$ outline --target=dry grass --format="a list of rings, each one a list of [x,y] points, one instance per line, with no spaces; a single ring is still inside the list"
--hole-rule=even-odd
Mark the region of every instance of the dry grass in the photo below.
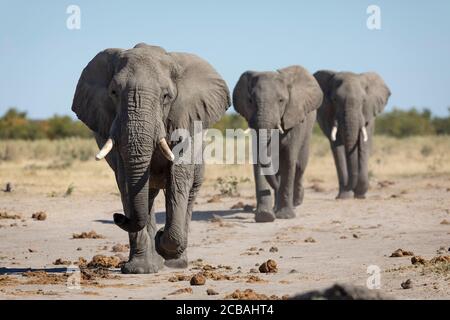
[[[375,136],[373,148],[369,163],[369,171],[370,177],[379,180],[398,177],[404,177],[421,175],[444,174],[450,174],[450,136],[423,136],[405,138],[401,139],[384,136]],[[335,168],[328,142],[323,136],[314,136],[311,147],[311,154],[306,175],[311,180],[318,179],[326,181],[336,178]]]
[[[0,189],[8,182],[12,183],[16,191],[38,193],[43,193],[49,196],[64,196],[68,188],[72,188],[74,194],[82,194],[99,192],[117,193],[113,172],[104,161],[96,162],[93,157],[98,149],[93,139],[68,139],[52,141],[45,140],[33,141],[0,141]],[[413,137],[402,139],[380,136],[376,136],[369,167],[371,178],[379,180],[404,176],[450,174],[450,136]],[[314,136],[311,146],[310,158],[306,174],[306,181],[321,181],[334,185],[336,180],[336,174],[328,142],[323,136]],[[249,177],[249,182],[241,182],[245,184],[252,184],[253,178],[252,165],[208,165],[205,174],[205,186],[212,186],[216,183],[217,179],[232,176],[236,176],[242,181]]]

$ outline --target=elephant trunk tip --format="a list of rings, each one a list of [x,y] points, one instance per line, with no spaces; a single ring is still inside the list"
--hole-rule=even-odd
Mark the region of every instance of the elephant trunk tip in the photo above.
[[[147,224],[147,221],[139,219],[135,220],[130,219],[124,215],[119,213],[114,213],[113,217],[114,223],[122,229],[127,232],[138,232],[145,228]]]

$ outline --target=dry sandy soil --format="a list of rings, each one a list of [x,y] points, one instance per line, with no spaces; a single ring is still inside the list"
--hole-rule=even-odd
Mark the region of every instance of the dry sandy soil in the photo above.
[[[52,264],[58,259],[75,262],[81,256],[88,261],[98,254],[114,257],[113,246],[127,243],[127,235],[112,223],[112,213],[121,211],[121,205],[112,174],[104,162],[74,160],[67,165],[51,166],[61,159],[13,158],[0,162],[0,185],[12,182],[13,192],[0,192],[0,299],[222,299],[236,290],[252,289],[258,293],[280,297],[329,286],[337,282],[365,286],[368,276],[367,267],[374,264],[380,268],[381,291],[390,297],[404,299],[450,299],[450,263],[411,264],[411,256],[390,257],[391,253],[400,248],[428,260],[434,257],[450,255],[450,139],[396,140],[378,138],[371,162],[371,187],[366,200],[334,200],[337,191],[333,164],[325,142],[321,140],[314,141],[310,164],[307,171],[305,200],[294,220],[280,220],[266,224],[255,224],[253,213],[231,208],[239,202],[255,205],[252,183],[244,180],[236,186],[239,195],[217,197],[216,178],[233,175],[252,178],[250,166],[207,167],[207,178],[198,198],[190,229],[188,253],[190,264],[187,270],[162,269],[158,274],[140,275],[122,275],[115,269],[83,279],[79,289],[70,289],[67,285],[66,266]],[[277,261],[277,273],[259,273],[258,266],[269,259]],[[206,272],[206,284],[198,286],[190,286],[190,277],[202,271]],[[158,225],[164,224],[163,195],[159,195],[156,208]],[[104,237],[96,239],[74,239],[72,235],[93,230]],[[43,210],[48,217],[44,220],[31,219],[32,214]],[[401,284],[411,278],[413,288],[403,289]],[[47,273],[26,273],[30,270],[46,269]],[[207,289],[213,289],[218,295],[207,295]]]

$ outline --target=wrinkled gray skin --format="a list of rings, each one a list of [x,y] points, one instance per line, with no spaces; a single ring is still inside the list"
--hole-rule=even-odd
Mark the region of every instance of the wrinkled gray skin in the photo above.
[[[156,273],[162,266],[163,258],[167,260],[166,265],[177,267],[187,267],[186,249],[188,238],[188,228],[196,195],[202,182],[204,167],[199,164],[179,164],[167,160],[157,146],[159,140],[164,137],[171,145],[170,136],[174,129],[193,130],[193,121],[202,121],[204,130],[220,119],[230,104],[229,91],[224,81],[208,63],[194,55],[183,53],[169,53],[159,47],[140,44],[131,49],[107,49],[99,53],[82,72],[75,92],[72,109],[87,126],[94,131],[98,145],[102,147],[109,136],[114,139],[114,147],[105,159],[114,171],[125,214],[114,214],[114,222],[121,228],[129,233],[130,247],[129,261],[122,268],[122,273]],[[160,189],[165,189],[166,207],[166,221],[164,229],[156,231],[153,202]]]
[[[323,103],[317,112],[317,120],[323,132],[329,139],[336,167],[339,184],[339,192],[336,199],[345,199],[353,197],[363,199],[369,187],[368,170],[368,162],[374,129],[375,117],[382,112],[391,93],[389,89],[379,75],[371,72],[359,74],[348,72],[336,72],[324,70],[314,74],[324,93]],[[337,126],[336,140],[332,142],[331,135],[333,126]],[[368,141],[364,142],[362,127],[366,128]]]
[[[292,66],[273,72],[262,72],[248,71],[242,74],[233,92],[233,104],[235,108],[248,122],[250,127],[254,129],[276,129],[280,124],[284,132],[280,132],[279,153],[279,171],[273,175],[260,175],[262,167],[260,159],[254,166],[254,173],[257,202],[255,221],[260,222],[272,222],[275,218],[286,219],[295,217],[294,207],[298,206],[303,202],[304,189],[302,185],[302,177],[308,162],[310,138],[316,117],[316,110],[322,102],[322,93],[319,86],[313,76],[305,69],[299,66]],[[270,150],[270,141],[268,137],[266,147]],[[258,134],[258,139],[264,138]],[[272,195],[271,189],[273,189],[274,197]]]

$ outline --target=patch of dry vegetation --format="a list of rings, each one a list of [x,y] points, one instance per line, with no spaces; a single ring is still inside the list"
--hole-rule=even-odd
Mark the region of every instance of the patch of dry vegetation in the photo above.
[[[50,196],[63,196],[69,185],[73,184],[76,194],[85,194],[95,192],[117,193],[113,172],[104,161],[94,162],[94,157],[98,149],[94,139],[68,138],[70,139],[25,141],[19,140],[0,140],[0,175],[5,183],[10,182],[17,186],[13,192],[19,192],[25,188],[29,191],[46,194]],[[381,181],[392,177],[450,173],[450,136],[421,136],[398,139],[384,136],[375,136],[373,148],[369,166],[371,177]],[[313,135],[311,146],[310,158],[306,175],[307,182],[313,183],[318,180],[335,182],[336,176],[334,165],[328,141],[323,135]],[[241,186],[249,187],[253,182],[253,170],[251,164],[240,165],[207,165],[204,185],[211,187],[217,186],[218,179],[227,179],[227,177],[239,177],[238,183],[233,184],[233,191],[239,193]]]

